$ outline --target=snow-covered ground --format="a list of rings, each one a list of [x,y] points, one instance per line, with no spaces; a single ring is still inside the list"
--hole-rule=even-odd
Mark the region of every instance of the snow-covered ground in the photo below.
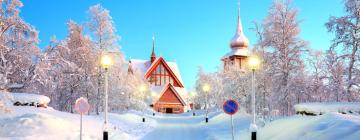
[[[146,123],[141,123],[142,115],[135,111],[124,113],[110,113],[109,119],[111,124],[110,139],[119,140],[135,140],[139,139],[144,140],[227,140],[231,139],[230,116],[221,112],[214,112],[209,114],[209,123],[204,123],[204,112],[197,112],[196,117],[192,116],[192,112],[178,115],[172,114],[156,114],[156,116],[146,115]],[[46,140],[50,139],[55,140],[75,140],[79,139],[79,115],[57,111],[50,108],[46,108],[25,107],[12,107],[12,114],[0,116],[0,139],[3,140]],[[258,131],[258,138],[261,140],[348,140],[356,140],[360,138],[360,116],[340,114],[338,113],[329,113],[318,116],[305,116],[297,115],[284,118],[278,119],[269,123],[264,127],[260,127]],[[102,116],[91,115],[89,116],[84,116],[84,139],[101,139],[102,133],[102,125],[103,121]],[[248,128],[250,123],[250,116],[243,113],[238,113],[234,116],[235,130],[235,139],[250,139]]]
[[[294,106],[296,112],[302,113],[302,112],[306,113],[315,114],[315,115],[327,113],[332,112],[342,113],[351,114],[355,114],[359,115],[360,113],[360,102],[324,102],[320,103],[316,102],[311,102],[313,103],[301,103]]]
[[[0,139],[3,140],[53,140],[79,140],[80,118],[79,114],[73,114],[59,111],[48,108],[39,108],[24,106],[17,107],[11,107],[11,114],[3,115],[0,116]],[[150,131],[156,125],[156,121],[148,118],[146,123],[141,123],[142,117],[136,112],[130,112],[132,113],[117,114],[109,113],[109,120],[111,124],[109,132],[111,139],[121,139],[123,140],[138,139]],[[83,118],[83,140],[97,140],[102,138],[103,122],[103,116],[91,115],[90,116],[84,115]]]
[[[258,138],[261,140],[334,140],[356,140],[360,138],[360,116],[347,115],[336,113],[331,113],[319,116],[305,116],[297,115],[279,119],[269,123],[263,127],[259,127],[258,134]],[[221,112],[209,113],[209,123],[205,123],[203,114],[193,117],[190,113],[179,116],[175,115],[167,115],[163,117],[157,117],[158,124],[156,128],[141,139],[146,140],[221,140],[230,140],[231,138],[230,116]],[[234,125],[235,139],[250,139],[250,134],[248,130],[250,123],[250,116],[243,113],[238,113],[232,117],[234,117]]]
[[[264,127],[259,130],[260,139],[273,140],[290,140],[294,139],[299,140],[360,140],[360,116],[347,115],[343,114],[335,113],[329,113],[324,115],[316,116],[303,116],[299,115],[277,120]]]

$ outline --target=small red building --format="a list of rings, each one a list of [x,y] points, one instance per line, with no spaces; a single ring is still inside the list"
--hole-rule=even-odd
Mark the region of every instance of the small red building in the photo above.
[[[150,88],[152,96],[152,105],[154,110],[158,112],[167,113],[182,113],[188,110],[190,106],[185,102],[188,97],[188,93],[184,87],[178,67],[175,62],[168,62],[162,57],[156,57],[154,50],[154,38],[153,40],[153,46],[151,56],[149,60],[130,59],[129,64],[129,68],[133,73],[137,73],[141,75],[147,81],[148,81],[151,86]]]

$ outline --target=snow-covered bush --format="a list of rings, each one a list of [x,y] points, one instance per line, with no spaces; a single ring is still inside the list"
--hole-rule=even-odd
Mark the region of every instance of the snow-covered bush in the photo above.
[[[47,107],[48,103],[50,102],[50,98],[46,96],[33,94],[27,93],[16,93],[4,92],[0,92],[0,102],[3,101],[2,103],[5,107],[8,106],[12,105],[19,106],[34,106],[43,107]],[[1,104],[0,107],[1,109]]]
[[[12,101],[14,105],[17,103],[19,105],[38,106],[45,107],[49,104],[50,100],[50,98],[46,96],[42,95],[39,95],[27,93],[9,93],[13,96]]]

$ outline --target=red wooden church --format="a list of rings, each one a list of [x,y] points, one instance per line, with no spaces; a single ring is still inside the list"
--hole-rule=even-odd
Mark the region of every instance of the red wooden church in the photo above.
[[[151,85],[150,90],[151,90],[151,94],[155,94],[155,96],[152,95],[152,105],[154,110],[158,112],[167,113],[182,113],[188,110],[189,106],[186,101],[188,97],[188,93],[184,87],[178,67],[175,62],[170,62],[166,61],[163,57],[156,57],[154,50],[154,37],[153,39],[153,43],[151,56],[149,60],[130,59],[129,64],[129,68],[133,73],[137,73],[145,79]]]

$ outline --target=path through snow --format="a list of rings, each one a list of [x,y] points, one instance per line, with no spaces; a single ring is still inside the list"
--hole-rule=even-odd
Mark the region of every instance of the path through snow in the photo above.
[[[207,138],[207,136],[206,132],[203,127],[204,123],[203,121],[202,123],[203,117],[183,116],[170,116],[166,115],[168,116],[162,116],[158,117],[157,127],[154,130],[143,137],[142,140],[192,140],[199,140]]]

